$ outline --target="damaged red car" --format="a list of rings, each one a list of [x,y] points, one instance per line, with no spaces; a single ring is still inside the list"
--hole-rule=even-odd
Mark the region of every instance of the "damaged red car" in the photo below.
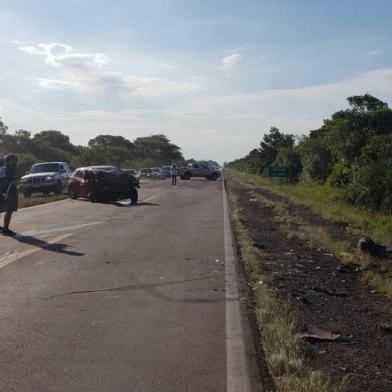
[[[138,200],[139,179],[136,177],[114,166],[91,166],[87,167],[78,168],[70,177],[68,188],[68,193],[71,199],[82,198],[87,198],[94,202],[111,202],[120,200],[131,199],[132,204],[136,204]]]

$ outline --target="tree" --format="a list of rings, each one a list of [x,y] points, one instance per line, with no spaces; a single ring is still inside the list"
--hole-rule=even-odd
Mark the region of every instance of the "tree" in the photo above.
[[[88,144],[90,148],[98,145],[108,147],[120,147],[125,148],[133,152],[135,148],[133,143],[127,139],[122,136],[106,135],[99,135],[93,139],[89,140]]]
[[[347,98],[347,100],[354,111],[365,113],[366,112],[371,111],[388,108],[388,104],[384,102],[373,96],[369,94],[364,94],[366,95],[352,96]]]
[[[176,145],[171,143],[165,135],[161,134],[158,134],[147,137],[143,137],[137,138],[134,142],[138,159],[143,159],[150,158],[158,164],[161,165],[168,164],[175,161],[183,160],[181,149]]]
[[[278,151],[277,157],[273,163],[273,165],[277,165],[288,166],[290,167],[292,177],[298,177],[299,173],[302,171],[302,167],[301,156],[298,149],[290,148],[283,148]]]
[[[4,150],[1,152],[6,152],[8,149],[8,145],[9,137],[7,133],[8,131],[8,126],[1,120],[1,116],[0,119],[0,150]]]
[[[294,145],[294,136],[282,133],[279,129],[275,127],[271,127],[268,134],[265,134],[260,144],[260,148],[261,164],[260,171],[263,171],[270,165],[274,162],[277,156],[279,149],[292,149]]]
[[[33,139],[35,143],[42,145],[46,145],[74,154],[78,153],[77,149],[70,141],[69,136],[65,135],[61,132],[56,130],[48,130],[46,131],[42,131],[34,135]]]

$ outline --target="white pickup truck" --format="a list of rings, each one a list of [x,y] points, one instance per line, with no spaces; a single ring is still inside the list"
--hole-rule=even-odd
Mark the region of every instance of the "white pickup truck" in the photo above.
[[[221,175],[220,170],[214,167],[197,163],[194,163],[187,166],[189,167],[183,167],[178,169],[178,174],[182,180],[189,180],[193,177],[204,177],[208,180],[216,181]]]

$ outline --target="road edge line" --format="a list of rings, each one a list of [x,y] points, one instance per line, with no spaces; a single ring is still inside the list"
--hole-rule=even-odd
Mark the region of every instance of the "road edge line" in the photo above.
[[[245,353],[244,334],[242,324],[237,277],[236,260],[233,243],[233,236],[230,218],[228,208],[228,204],[225,186],[225,181],[222,181],[222,185],[224,225],[225,272],[225,285],[226,305],[225,309],[226,317],[226,370],[227,392],[251,392],[248,366]]]

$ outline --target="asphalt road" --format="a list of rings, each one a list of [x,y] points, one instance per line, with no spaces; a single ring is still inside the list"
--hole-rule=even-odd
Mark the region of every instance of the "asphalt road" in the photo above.
[[[20,234],[16,238],[0,237],[0,375],[0,392],[123,392],[222,391],[235,392],[260,391],[253,341],[248,322],[240,275],[235,269],[230,234],[222,190],[222,181],[195,181],[181,182],[175,188],[165,181],[144,185],[140,192],[140,204],[136,206],[91,203],[83,200],[68,200],[24,209],[15,214],[11,227]]]

